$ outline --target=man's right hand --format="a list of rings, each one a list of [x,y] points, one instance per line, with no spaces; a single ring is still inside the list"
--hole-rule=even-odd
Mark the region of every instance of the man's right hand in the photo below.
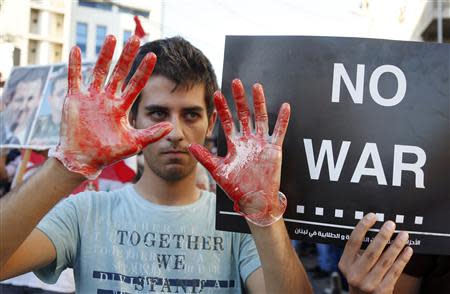
[[[378,233],[366,250],[362,251],[360,249],[364,238],[367,232],[376,222],[376,217],[374,213],[369,213],[359,222],[353,231],[345,247],[343,254],[339,263],[339,268],[348,281],[350,289],[350,293],[357,294],[370,293],[383,294],[392,293],[395,285],[403,270],[412,255],[412,248],[405,246],[409,238],[407,232],[400,232],[390,246],[384,250],[395,230],[395,223],[388,221],[383,225]]]
[[[68,79],[68,91],[63,108],[60,136],[60,143],[49,155],[57,158],[70,171],[79,173],[90,179],[96,178],[104,167],[122,159],[136,154],[148,144],[158,140],[170,132],[172,128],[172,124],[165,122],[157,124],[147,129],[137,130],[129,124],[128,113],[139,92],[143,89],[154,68],[156,61],[156,55],[152,53],[146,55],[124,91],[120,95],[116,92],[127,75],[140,44],[138,37],[132,36],[128,41],[106,87],[103,86],[113,54],[116,41],[114,37],[109,34],[106,38],[93,72],[92,82],[86,94],[80,91],[81,77],[81,55],[79,47],[74,47],[70,53]]]

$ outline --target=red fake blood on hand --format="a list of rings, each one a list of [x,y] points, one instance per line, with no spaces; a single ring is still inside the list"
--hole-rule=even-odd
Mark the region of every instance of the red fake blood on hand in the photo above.
[[[226,138],[228,153],[224,158],[218,157],[211,154],[203,146],[194,144],[189,148],[192,153],[210,172],[216,181],[234,203],[234,210],[244,215],[249,221],[262,226],[270,225],[281,217],[285,210],[287,204],[284,195],[280,196],[278,191],[280,186],[282,151],[282,146],[290,115],[290,107],[286,103],[282,105],[272,137],[268,135],[268,120],[263,89],[260,84],[254,84],[253,89],[255,116],[255,132],[253,132],[250,123],[250,113],[245,96],[243,85],[239,80],[234,80],[232,84],[233,94],[241,127],[241,132],[237,132],[234,126],[233,119],[225,98],[219,91],[215,93],[214,100]]]
[[[172,127],[170,123],[159,123],[147,129],[136,130],[129,124],[128,112],[136,97],[145,85],[153,70],[157,58],[152,52],[146,55],[124,91],[120,96],[116,93],[129,70],[132,62],[139,48],[139,39],[135,36],[131,37],[127,43],[107,85],[102,89],[103,84],[108,73],[109,67],[113,54],[116,41],[113,36],[107,36],[93,72],[93,79],[87,93],[80,92],[81,77],[81,57],[79,48],[75,47],[71,50],[69,63],[68,84],[68,92],[64,103],[60,136],[60,142],[51,155],[59,159],[69,170],[80,173],[91,179],[95,178],[100,173],[102,168],[119,160],[135,154],[148,144],[160,139],[171,131]]]

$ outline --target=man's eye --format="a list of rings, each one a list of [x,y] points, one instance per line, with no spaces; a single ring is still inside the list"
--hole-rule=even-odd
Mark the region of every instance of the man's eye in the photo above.
[[[189,112],[185,114],[186,119],[190,120],[194,120],[200,117],[200,114],[196,112]]]
[[[151,111],[153,112],[149,112],[149,116],[153,119],[158,120],[164,119],[166,117],[166,113],[162,111]]]

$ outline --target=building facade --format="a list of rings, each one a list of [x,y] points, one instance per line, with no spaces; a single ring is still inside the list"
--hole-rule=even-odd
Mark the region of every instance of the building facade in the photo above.
[[[83,60],[90,61],[95,61],[104,39],[107,34],[112,34],[116,36],[117,42],[114,58],[117,59],[127,38],[133,34],[135,28],[134,15],[138,16],[149,39],[155,39],[161,36],[161,0],[152,1],[142,0],[129,0],[125,1],[115,0],[93,1],[77,0],[0,0],[0,53],[2,57],[0,61],[0,71],[2,80],[7,78],[13,66],[40,65],[67,62],[70,49],[73,45],[78,45],[82,51]]]
[[[160,38],[161,34],[161,1],[130,0],[128,1],[88,1],[80,0],[72,2],[72,16],[70,26],[70,43],[78,45],[81,50],[83,59],[91,61],[95,60],[101,48],[104,38],[108,34],[112,34],[117,37],[117,41],[114,59],[118,58],[125,42],[134,32],[135,27],[134,16],[138,16],[144,29],[148,35],[149,40]]]
[[[19,0],[15,1],[7,0],[1,2],[0,11],[0,52],[2,56],[0,63],[0,72],[4,75],[8,76],[12,66],[22,66],[32,64],[44,64],[61,62],[64,51],[68,50],[68,30],[70,14],[69,8],[66,1],[62,0],[44,0],[40,1],[32,0]]]
[[[396,1],[388,0],[361,0],[361,13],[365,14],[368,21],[368,33],[371,37],[389,39],[434,42],[438,41],[438,35],[441,35],[442,42],[450,42],[450,0],[437,0],[433,1],[425,0],[400,0]],[[438,29],[439,19],[441,24],[442,29]]]
[[[450,0],[441,0],[439,4],[438,1],[426,1],[422,0],[427,3],[425,3],[424,8],[421,12],[420,17],[417,22],[417,24],[412,33],[411,38],[413,40],[427,41],[434,42],[438,41],[439,39],[438,35],[440,34],[443,42],[450,43]],[[442,30],[438,30],[439,24],[439,20],[441,20]]]

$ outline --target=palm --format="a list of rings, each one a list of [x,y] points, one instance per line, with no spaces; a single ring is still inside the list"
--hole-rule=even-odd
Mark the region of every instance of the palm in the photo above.
[[[116,100],[105,93],[90,93],[84,94],[68,95],[64,106],[65,112],[64,124],[69,127],[63,127],[65,135],[61,136],[61,145],[65,146],[66,155],[73,154],[75,158],[80,149],[85,154],[95,155],[92,160],[96,161],[97,165],[106,165],[123,157],[137,153],[140,146],[133,135],[133,128],[129,125],[128,120],[127,113],[121,110],[118,100]]]
[[[236,140],[231,139],[232,148],[228,155],[223,159],[214,173],[215,179],[218,183],[227,193],[232,200],[239,201],[245,194],[255,191],[262,191],[266,194],[273,195],[277,193],[279,189],[282,152],[280,146],[269,143],[265,140],[253,134],[245,139],[241,138]]]

